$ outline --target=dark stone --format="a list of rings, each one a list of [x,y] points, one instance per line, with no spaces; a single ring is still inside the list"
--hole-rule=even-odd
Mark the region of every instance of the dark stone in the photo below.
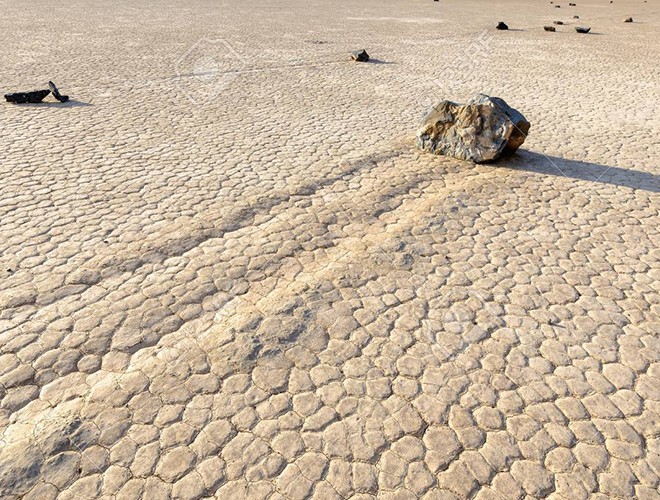
[[[443,155],[478,163],[487,163],[512,154],[523,144],[530,128],[530,124],[521,113],[511,107],[502,99],[481,94],[476,94],[464,105],[445,100],[436,105],[427,112],[417,133],[418,144],[421,149],[437,155]]]
[[[61,102],[66,102],[69,100],[69,96],[60,94],[60,93],[56,85],[51,81],[49,81],[48,84],[51,91],[56,99]]]
[[[555,32],[556,30],[557,29],[553,26],[544,26],[544,30],[548,32]]]
[[[49,93],[50,95],[50,90],[35,90],[37,91],[24,92],[12,93],[4,95],[5,99],[9,102],[17,104],[32,103],[40,103]]]
[[[580,17],[578,15],[574,15],[573,18],[574,19],[579,19]]]
[[[553,24],[558,25],[562,25],[564,24],[563,21],[554,21]]]
[[[509,29],[508,25],[503,22],[499,22],[497,26],[496,25],[496,29],[501,30],[507,30]]]
[[[366,50],[356,50],[351,53],[352,58],[354,61],[361,62],[368,62],[369,60],[369,56]]]
[[[631,17],[627,17],[629,18],[625,18],[624,21],[626,23],[631,23],[633,22],[633,18]]]
[[[589,32],[591,28],[589,27],[575,27],[576,32],[585,34]]]
[[[561,8],[561,6],[559,5],[555,5],[555,8]]]

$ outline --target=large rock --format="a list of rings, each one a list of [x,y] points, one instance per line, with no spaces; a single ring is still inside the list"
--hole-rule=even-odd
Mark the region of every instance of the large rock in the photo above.
[[[476,94],[464,105],[445,100],[433,107],[424,117],[417,135],[419,146],[424,150],[440,155],[445,155],[478,163],[491,162],[512,154],[523,144],[530,128],[530,124],[521,113],[512,108],[502,99],[481,94]]]

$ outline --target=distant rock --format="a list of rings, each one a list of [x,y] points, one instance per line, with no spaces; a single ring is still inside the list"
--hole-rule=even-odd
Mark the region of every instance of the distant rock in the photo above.
[[[585,34],[590,32],[591,28],[589,27],[575,27],[576,32]]]
[[[509,29],[508,25],[503,22],[499,22],[496,27],[496,29],[501,30],[507,30]]]
[[[633,18],[632,17],[629,17],[625,18],[623,22],[626,23],[631,23],[633,22]]]
[[[523,144],[531,125],[521,113],[512,108],[502,99],[481,94],[476,94],[464,105],[445,100],[436,105],[426,113],[417,134],[418,145],[421,149],[439,155],[444,155],[477,163],[491,162],[512,154]]]
[[[564,25],[564,22],[562,21],[554,21],[553,24],[558,25]]]
[[[65,95],[62,95],[59,91],[56,85],[51,81],[49,81],[48,84],[51,91],[56,99],[61,102],[66,102],[69,100],[69,96]]]
[[[361,50],[357,50],[352,52],[351,55],[353,60],[359,62],[368,62],[369,60],[369,56],[365,49]]]
[[[561,8],[561,5],[555,5],[555,8]]]
[[[574,14],[573,19],[580,19],[580,16],[579,15],[575,15]]]
[[[50,95],[50,90],[35,90],[37,91],[23,92],[5,94],[4,96],[7,102],[19,104],[30,103],[40,103],[49,93]]]
[[[553,26],[544,26],[544,30],[548,32],[555,32],[556,30],[557,29]]]

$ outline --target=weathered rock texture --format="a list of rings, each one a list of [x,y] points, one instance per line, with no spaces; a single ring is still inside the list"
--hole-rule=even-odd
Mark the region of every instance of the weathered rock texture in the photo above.
[[[481,163],[495,161],[502,157],[513,154],[524,142],[531,125],[521,113],[512,108],[502,99],[481,94],[477,94],[464,105],[445,100],[434,107],[425,115],[417,135],[419,146],[424,150],[437,154],[450,156],[460,159]]]

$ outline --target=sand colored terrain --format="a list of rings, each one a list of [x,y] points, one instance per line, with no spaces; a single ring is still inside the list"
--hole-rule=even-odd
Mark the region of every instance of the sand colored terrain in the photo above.
[[[52,78],[73,101],[0,108],[0,498],[204,498],[241,499],[366,498],[660,498],[659,194],[660,8],[656,0],[576,0],[576,8],[538,0],[188,1],[73,0],[64,4],[1,1],[0,63],[2,92],[39,89]],[[475,165],[419,152],[412,138],[425,108],[443,97],[462,101],[477,91],[502,97],[532,122],[531,134],[517,155],[496,165]],[[372,56],[371,63],[350,63],[348,51],[365,47]],[[553,34],[542,30],[556,19],[567,22]],[[593,28],[589,36],[575,33],[577,23]],[[511,31],[494,31],[497,21],[506,21]]]

